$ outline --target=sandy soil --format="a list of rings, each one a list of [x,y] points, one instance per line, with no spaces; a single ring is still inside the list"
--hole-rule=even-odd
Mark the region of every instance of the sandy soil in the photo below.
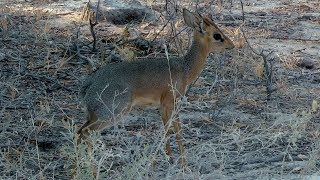
[[[164,151],[163,126],[157,109],[135,109],[117,126],[105,130],[96,137],[99,142],[94,155],[90,157],[101,163],[100,179],[302,179],[319,179],[320,125],[319,104],[320,100],[320,3],[316,0],[292,1],[286,0],[252,0],[244,2],[245,24],[242,26],[242,15],[240,3],[227,1],[222,5],[216,2],[203,11],[212,13],[215,21],[233,32],[234,40],[244,46],[226,53],[210,55],[206,68],[179,104],[179,114],[182,122],[183,134],[189,170],[183,172],[178,162],[178,150],[172,136],[171,143],[175,156],[174,163],[170,164],[166,158]],[[105,64],[108,58],[100,63],[101,52],[91,52],[91,37],[88,22],[80,20],[84,1],[42,1],[29,1],[0,1],[0,8],[0,144],[1,149],[0,162],[0,179],[70,179],[70,166],[75,158],[80,156],[78,163],[86,164],[86,157],[80,153],[76,154],[72,141],[74,132],[73,125],[81,125],[85,120],[85,114],[78,95],[81,85],[88,73],[88,59],[98,68],[100,64]],[[108,45],[119,43],[125,26],[117,26],[107,22],[100,22],[95,28],[99,40],[104,39],[107,43],[105,49],[106,57],[115,50]],[[272,92],[270,100],[266,100],[265,78],[263,74],[263,58],[254,53],[247,43],[243,44],[243,37],[237,30],[241,25],[251,47],[256,51],[272,52],[267,58],[273,65]],[[161,30],[166,21],[160,21],[129,26],[130,31],[151,41],[147,35],[155,38],[154,29]],[[160,52],[161,48],[155,46],[151,51],[133,51],[139,56],[151,56]],[[162,35],[168,42],[172,38],[166,28],[154,42],[159,43]],[[78,179],[89,179],[84,164],[83,171]],[[205,7],[208,1],[200,1],[200,7]],[[169,53],[176,54],[173,44]],[[184,28],[183,24],[178,26],[180,30]],[[81,56],[76,54],[77,47]]]

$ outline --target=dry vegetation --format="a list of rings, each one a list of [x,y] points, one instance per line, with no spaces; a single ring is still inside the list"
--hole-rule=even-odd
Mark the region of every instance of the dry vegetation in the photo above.
[[[163,128],[158,111],[154,109],[135,110],[118,125],[103,131],[101,135],[92,135],[97,142],[92,153],[87,155],[84,145],[77,147],[74,142],[74,129],[85,121],[85,114],[78,98],[79,89],[89,70],[119,59],[136,60],[135,56],[160,56],[164,53],[161,43],[165,42],[168,46],[170,54],[179,54],[188,44],[188,34],[182,21],[180,14],[163,29],[168,20],[164,13],[157,22],[123,26],[116,26],[106,22],[101,22],[95,27],[98,51],[92,52],[92,38],[87,21],[81,21],[82,3],[77,1],[21,1],[9,0],[0,2],[0,148],[0,179],[69,179],[72,173],[79,179],[91,179],[92,163],[98,167],[98,177],[102,179],[294,179],[307,179],[310,175],[319,176],[320,161],[320,69],[320,4],[318,0],[292,1],[287,0],[275,1],[262,1],[249,0],[244,3],[245,21],[243,25],[240,1],[199,1],[200,12],[213,12],[215,21],[227,28],[239,49],[222,54],[211,55],[205,68],[201,75],[178,104],[177,109],[181,118],[189,170],[182,170],[176,158],[174,163],[170,164],[164,153],[164,139]],[[178,5],[194,9],[196,2],[178,1]],[[269,77],[272,84],[271,95],[267,101],[266,81]],[[265,62],[272,66],[272,77],[266,75]],[[164,4],[159,2],[151,5],[156,9],[162,9]],[[137,48],[148,41],[151,45],[145,50]],[[175,156],[179,154],[172,136],[172,145]],[[144,37],[132,43],[125,43],[137,37]],[[73,173],[70,167],[75,164],[79,168]],[[266,57],[260,56],[262,51]]]

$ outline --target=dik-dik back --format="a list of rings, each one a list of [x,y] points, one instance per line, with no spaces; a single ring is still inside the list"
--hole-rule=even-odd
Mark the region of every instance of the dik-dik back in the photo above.
[[[183,16],[186,24],[194,30],[192,45],[183,57],[177,58],[152,58],[128,62],[122,62],[114,64],[110,64],[100,69],[86,80],[82,89],[81,94],[88,111],[88,120],[79,130],[80,137],[84,138],[89,135],[91,130],[99,130],[111,126],[113,121],[117,119],[117,115],[128,112],[133,105],[159,105],[163,122],[165,126],[166,136],[168,136],[169,120],[172,114],[174,107],[175,99],[184,94],[187,86],[196,79],[204,67],[207,57],[210,52],[218,53],[228,49],[234,48],[232,41],[221,32],[217,25],[214,24],[211,19],[201,17],[199,14],[183,9]],[[181,154],[184,155],[184,153],[181,141],[180,128],[178,117],[174,117],[174,129]],[[166,153],[171,156],[171,152],[169,142],[166,142]],[[178,92],[173,93],[173,89]]]

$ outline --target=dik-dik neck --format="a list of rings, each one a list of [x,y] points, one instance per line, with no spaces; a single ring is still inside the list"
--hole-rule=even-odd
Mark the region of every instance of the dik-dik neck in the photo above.
[[[185,75],[187,79],[187,84],[189,84],[195,80],[198,77],[205,65],[207,57],[210,52],[209,41],[205,39],[202,37],[203,35],[196,31],[193,36],[193,40],[192,44],[190,48],[184,57]]]

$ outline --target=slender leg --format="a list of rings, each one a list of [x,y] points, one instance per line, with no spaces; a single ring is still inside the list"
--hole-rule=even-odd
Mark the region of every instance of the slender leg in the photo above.
[[[171,115],[171,111],[168,115],[168,111],[166,107],[162,106],[161,109],[162,120],[165,128],[166,148],[166,153],[170,158],[171,163],[173,161],[172,157],[172,153],[170,147],[170,138],[169,140],[170,132],[170,126],[169,119]]]
[[[178,146],[180,153],[181,163],[182,167],[185,167],[186,166],[186,162],[184,148],[182,142],[181,129],[180,122],[178,117],[176,117],[174,121],[174,130],[176,137],[176,142],[178,145]]]
[[[83,129],[85,128],[89,125],[97,121],[97,117],[96,117],[95,113],[92,112],[88,112],[87,116],[87,120],[81,127],[78,131],[79,134],[82,130]]]
[[[90,111],[89,110],[87,117],[87,121],[81,127],[77,132],[78,136],[77,143],[78,146],[81,142],[81,141],[85,143],[87,146],[87,153],[90,155],[92,153],[93,149],[93,142],[89,139],[88,139],[90,135],[90,131],[98,129],[94,126],[101,126],[106,127],[105,125],[101,125],[101,122],[99,122],[97,117],[95,113]],[[95,164],[93,162],[92,164],[92,173],[93,177],[96,177],[97,173],[97,168]],[[74,179],[75,173],[77,170],[77,166],[76,164],[72,166],[73,171],[75,171],[72,174],[72,179]]]
[[[172,153],[170,148],[169,137],[169,128],[170,123],[169,121],[172,115],[174,107],[174,101],[172,97],[171,92],[169,92],[170,94],[171,95],[162,97],[161,102],[162,119],[165,127],[166,147],[166,152],[172,162]],[[176,115],[172,118],[174,118],[173,124],[174,128],[174,132],[176,137],[176,142],[178,146],[180,152],[181,158],[181,164],[184,168],[186,165],[185,155],[184,148],[182,142],[181,129],[179,120],[178,115],[176,117]]]
[[[110,126],[107,122],[108,121],[99,121],[97,117],[94,112],[89,112],[88,114],[88,118],[85,124],[82,125],[80,129],[79,129],[77,133],[79,134],[80,138],[80,140],[85,140],[90,134],[90,132],[95,131],[100,131]]]
[[[77,140],[77,144],[78,144],[82,141],[88,138],[88,137],[90,133],[90,129],[89,127],[93,124],[95,124],[98,120],[98,119],[94,112],[89,111],[87,116],[87,120],[81,127],[77,132],[77,133],[79,136],[79,138]]]

